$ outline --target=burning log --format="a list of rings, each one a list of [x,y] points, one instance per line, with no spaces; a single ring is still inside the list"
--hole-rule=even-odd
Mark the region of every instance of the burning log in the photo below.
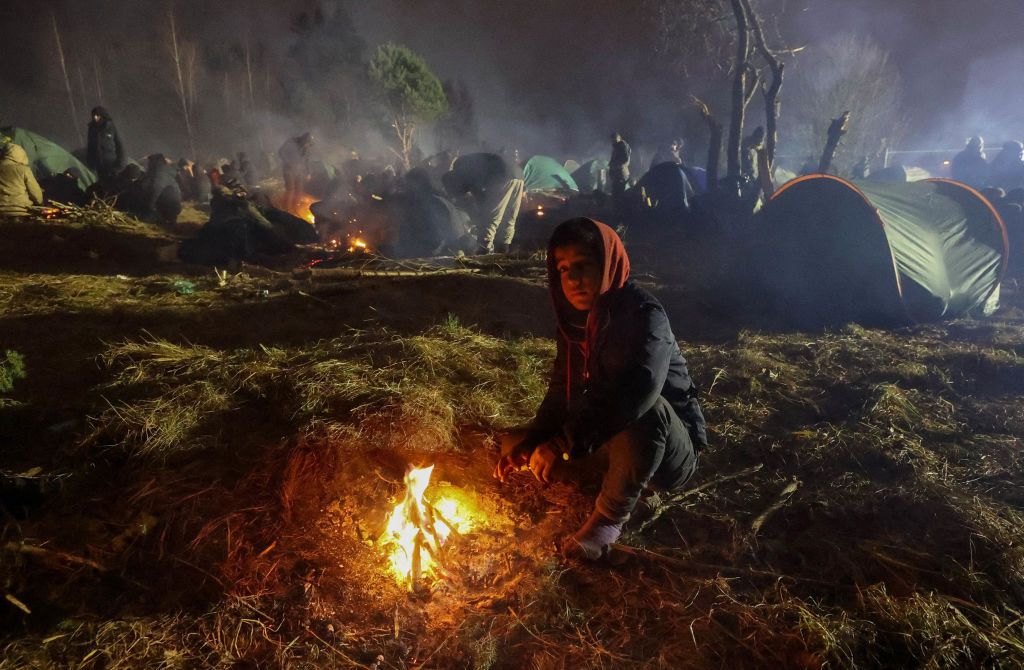
[[[424,495],[432,474],[433,466],[423,468],[410,468],[404,479],[406,487],[403,499],[397,505],[388,519],[385,542],[393,546],[390,556],[391,569],[395,576],[406,582],[410,592],[416,591],[425,579],[434,576],[448,577],[446,553],[444,547],[451,534],[466,532],[471,525],[468,518],[463,515],[454,499],[444,498],[435,505],[425,499]]]

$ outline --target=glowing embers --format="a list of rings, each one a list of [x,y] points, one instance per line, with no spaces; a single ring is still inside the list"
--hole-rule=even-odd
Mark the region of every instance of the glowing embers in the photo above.
[[[453,533],[464,534],[473,528],[473,521],[466,507],[466,501],[450,497],[443,497],[435,503],[429,502],[424,496],[433,470],[431,466],[424,468],[411,468],[405,475],[405,494],[389,517],[383,541],[390,547],[389,559],[392,572],[400,580],[406,582],[410,590],[415,590],[429,578],[446,575],[446,561],[445,544]]]

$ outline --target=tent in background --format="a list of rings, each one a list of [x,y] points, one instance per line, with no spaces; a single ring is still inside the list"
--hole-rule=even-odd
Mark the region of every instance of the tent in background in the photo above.
[[[771,307],[802,326],[835,325],[850,322],[874,324],[954,318],[994,301],[1008,258],[1007,232],[998,214],[976,190],[958,182],[936,179],[912,183],[852,182],[821,174],[802,177],[782,185],[758,216],[751,241],[752,267]]]
[[[27,153],[32,170],[37,179],[41,179],[59,174],[72,167],[76,168],[80,172],[79,186],[84,190],[96,182],[96,176],[88,167],[59,145],[34,132],[17,127],[9,126],[0,129],[0,135],[12,142],[21,146]]]
[[[544,191],[579,191],[579,188],[571,175],[554,159],[546,156],[538,155],[533,157],[525,164],[524,171],[525,190],[529,192]]]
[[[595,190],[604,190],[607,182],[608,161],[601,159],[593,159],[585,162],[571,173],[572,178],[577,184],[581,192],[591,192]]]

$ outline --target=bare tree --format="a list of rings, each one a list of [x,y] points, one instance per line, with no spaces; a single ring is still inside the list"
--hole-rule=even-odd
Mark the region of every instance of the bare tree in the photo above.
[[[796,50],[770,47],[762,19],[753,0],[647,0],[647,5],[652,10],[661,52],[676,61],[685,76],[690,76],[692,68],[699,63],[706,73],[728,73],[731,89],[731,102],[726,149],[727,176],[738,180],[742,171],[741,153],[748,106],[758,90],[763,94],[767,140],[765,152],[769,167],[773,164],[777,142],[781,91],[784,73],[782,57]],[[718,122],[710,117],[710,109],[702,103],[699,108],[710,128],[715,129]],[[709,171],[718,165],[718,159],[709,155]]]
[[[873,156],[884,139],[896,139],[906,128],[900,76],[885,50],[867,38],[846,33],[814,48],[814,59],[801,59],[791,73],[793,110],[785,124],[786,132],[802,155],[813,155],[817,153],[837,111],[848,110],[854,121],[838,148],[833,166],[841,172],[845,171],[864,156]]]
[[[51,11],[51,16],[58,54],[68,98],[74,128],[80,145],[83,140],[79,125],[78,114],[68,72],[59,29],[55,14]]]
[[[177,92],[178,92],[189,144],[190,156],[194,158],[196,157],[192,118],[192,108],[189,103],[188,88],[186,83],[185,68],[185,58],[183,47],[179,43],[174,9],[172,5],[168,12],[171,52],[173,57],[177,79]]]

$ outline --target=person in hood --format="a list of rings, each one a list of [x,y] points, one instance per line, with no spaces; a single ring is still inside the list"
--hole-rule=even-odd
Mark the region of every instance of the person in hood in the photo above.
[[[951,175],[953,179],[978,188],[988,185],[989,181],[989,166],[985,152],[984,139],[978,135],[969,139],[964,149],[953,158],[951,166]]]
[[[92,110],[92,119],[88,126],[87,163],[97,174],[101,181],[111,181],[126,164],[123,145],[119,134],[109,113],[105,108],[98,106]]]
[[[20,145],[9,142],[0,146],[0,216],[16,217],[27,215],[31,206],[43,204],[43,192],[30,167],[28,157],[25,151]]]
[[[558,322],[557,352],[546,395],[525,437],[505,448],[493,474],[502,481],[526,464],[540,481],[550,481],[554,465],[606,449],[609,463],[593,513],[576,533],[562,541],[562,552],[565,556],[595,560],[604,555],[636,508],[646,488],[678,490],[689,480],[696,468],[698,451],[707,444],[705,423],[687,367],[662,305],[648,292],[629,281],[630,264],[623,243],[610,226],[581,217],[564,222],[554,231],[548,247],[548,280]]]

